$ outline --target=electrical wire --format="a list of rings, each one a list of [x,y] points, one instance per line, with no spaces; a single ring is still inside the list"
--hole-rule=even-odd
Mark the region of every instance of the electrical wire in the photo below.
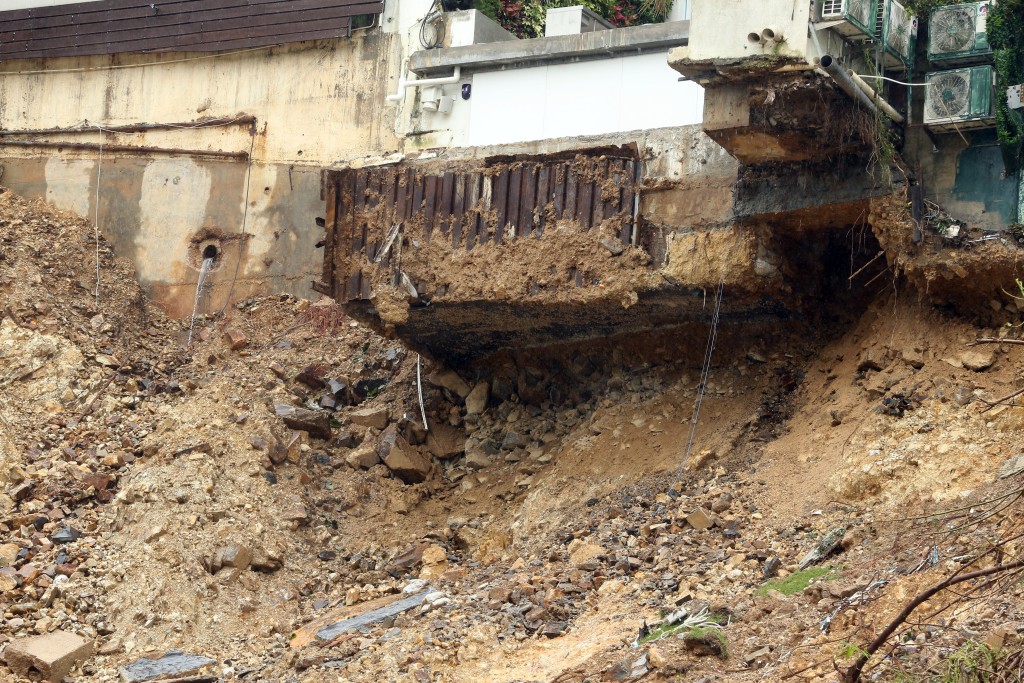
[[[913,87],[924,87],[930,85],[929,83],[909,83],[883,76],[873,74],[869,75],[859,74],[854,74],[863,79],[878,79],[887,81],[901,85]]]
[[[424,49],[434,49],[442,45],[445,37],[445,27],[442,17],[443,9],[440,0],[433,0],[429,10],[420,24],[419,35],[419,41]],[[435,32],[431,40],[428,40],[427,30],[429,26]]]

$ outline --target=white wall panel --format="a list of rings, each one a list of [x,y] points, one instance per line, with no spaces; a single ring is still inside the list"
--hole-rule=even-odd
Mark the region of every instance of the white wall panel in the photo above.
[[[678,81],[679,74],[668,66],[663,52],[650,54],[474,74],[470,110],[469,136],[464,143],[468,146],[489,145],[585,135],[597,135],[633,130],[672,127],[701,123],[703,107],[703,89],[694,83]]]

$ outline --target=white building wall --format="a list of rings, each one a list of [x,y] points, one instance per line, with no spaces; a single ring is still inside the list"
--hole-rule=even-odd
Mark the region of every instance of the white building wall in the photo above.
[[[678,81],[679,74],[667,65],[665,53],[642,55],[473,74],[471,99],[461,105],[469,105],[468,135],[463,139],[455,138],[452,143],[459,146],[479,146],[690,125],[702,122],[703,89],[694,83]]]

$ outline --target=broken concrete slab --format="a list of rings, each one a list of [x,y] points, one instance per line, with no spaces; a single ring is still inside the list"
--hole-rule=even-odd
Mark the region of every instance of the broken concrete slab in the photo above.
[[[322,628],[316,632],[316,636],[319,640],[328,641],[342,634],[388,619],[418,606],[423,602],[430,591],[429,589],[394,601],[384,606],[369,610]]]
[[[12,671],[20,676],[28,678],[31,672],[36,672],[53,683],[58,683],[64,679],[77,663],[89,657],[93,651],[93,643],[75,634],[59,631],[55,631],[41,636],[17,639],[9,644],[4,653],[5,661]]]
[[[339,607],[310,622],[296,631],[290,642],[290,647],[296,649],[304,647],[314,641],[329,641],[338,636],[367,625],[375,624],[417,607],[422,604],[426,597],[432,591],[424,581],[418,592],[390,595],[360,604]]]
[[[139,683],[172,677],[180,677],[198,674],[217,664],[216,660],[203,656],[187,654],[180,650],[170,650],[161,657],[153,659],[143,658],[119,669],[122,683]]]
[[[828,532],[822,539],[815,548],[810,551],[799,563],[799,569],[802,570],[823,560],[838,548],[846,532],[846,528],[837,528]]]

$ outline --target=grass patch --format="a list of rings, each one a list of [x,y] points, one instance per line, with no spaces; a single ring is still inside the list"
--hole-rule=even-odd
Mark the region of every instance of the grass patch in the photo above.
[[[681,623],[670,625],[661,625],[650,630],[649,633],[639,640],[639,644],[644,644],[664,638],[668,637],[683,631],[689,630],[690,628]]]
[[[729,655],[728,643],[727,638],[721,629],[712,627],[695,627],[690,629],[684,638],[706,642],[715,641],[718,643],[721,659],[727,659]]]
[[[765,596],[770,590],[776,590],[784,595],[789,596],[803,591],[814,581],[827,575],[831,576],[839,570],[829,566],[814,567],[791,574],[783,578],[777,578],[769,580],[758,589],[756,595]]]

